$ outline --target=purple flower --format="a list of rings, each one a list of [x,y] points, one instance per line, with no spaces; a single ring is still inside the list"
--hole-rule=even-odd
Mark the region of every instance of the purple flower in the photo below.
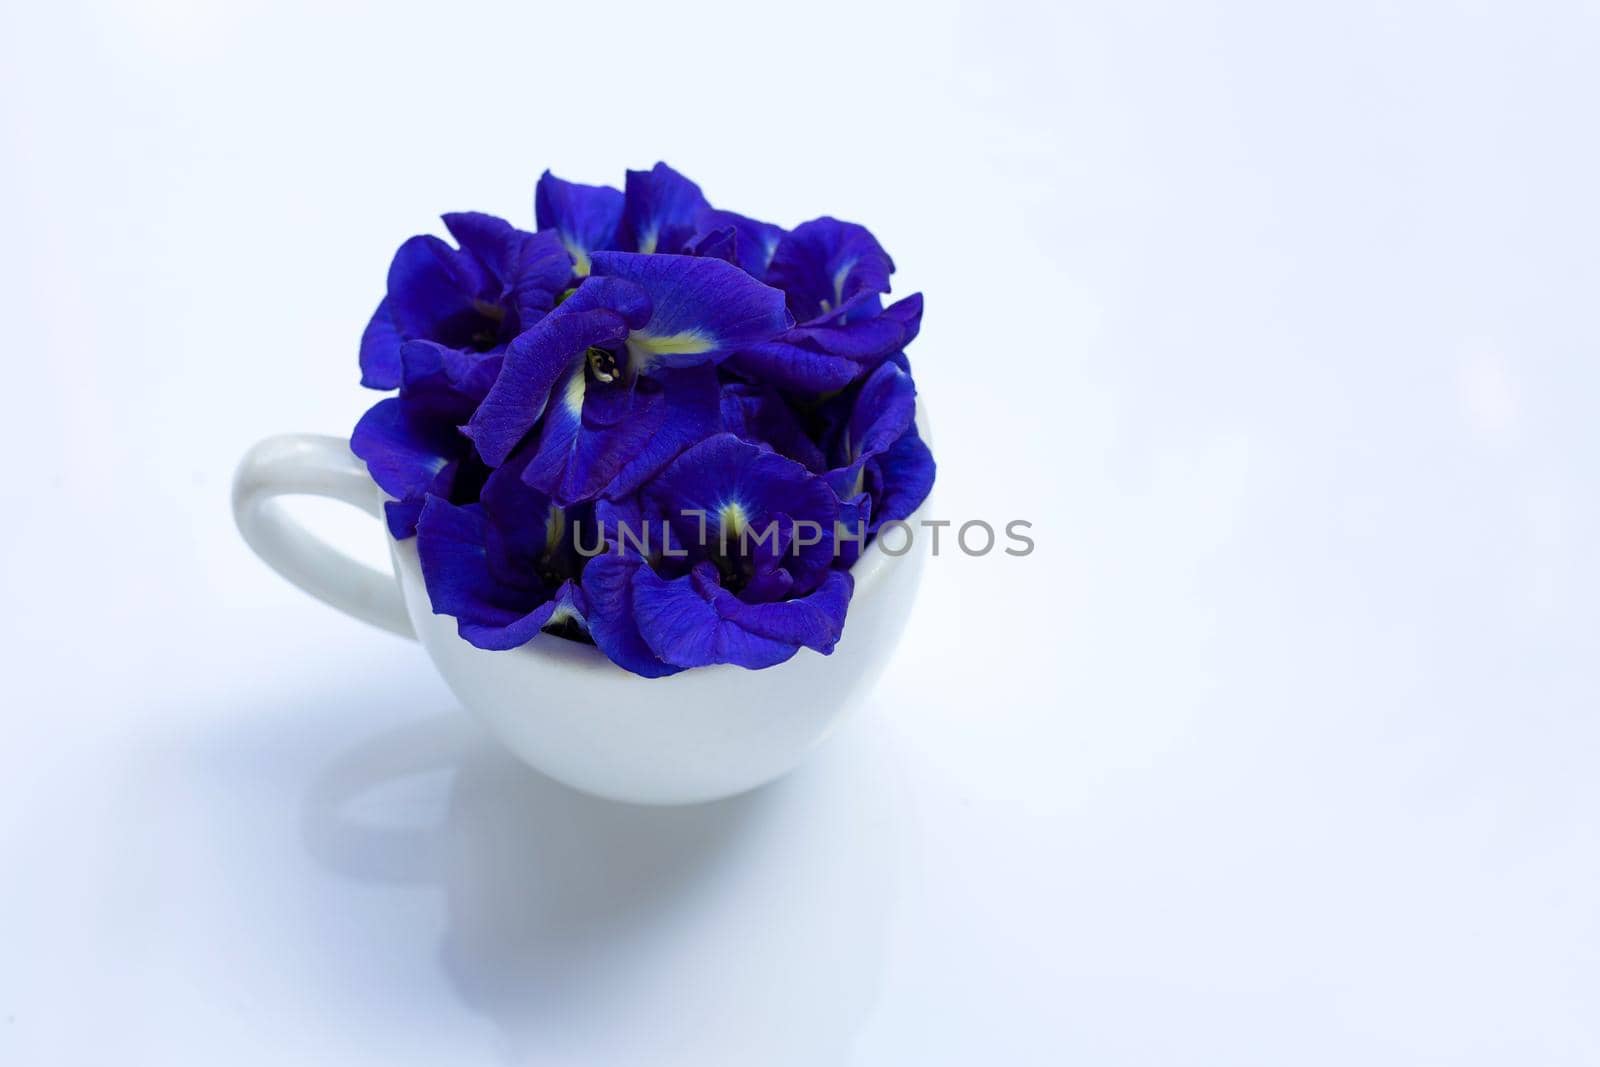
[[[783,392],[771,386],[733,380],[724,383],[721,392],[721,415],[724,428],[741,438],[794,460],[816,473],[828,471],[828,461],[807,422],[814,421]]]
[[[826,217],[802,224],[777,242],[765,275],[767,283],[781,289],[798,325],[775,339],[740,349],[730,362],[731,368],[749,378],[805,393],[831,392],[850,384],[908,345],[919,333],[923,304],[921,294],[914,294],[884,309],[880,298],[890,291],[889,277],[895,270],[892,260],[866,228]]]
[[[387,494],[387,523],[397,539],[414,535],[433,611],[455,617],[462,638],[485,650],[513,649],[547,632],[594,643],[619,666],[650,677],[715,663],[770,667],[806,648],[827,654],[841,637],[853,584],[848,568],[883,523],[910,515],[931,488],[935,465],[915,426],[915,391],[904,349],[920,329],[920,294],[884,307],[894,263],[866,228],[824,217],[790,230],[712,206],[695,183],[660,162],[648,171],[628,171],[623,189],[570,183],[545,172],[535,190],[536,234],[480,213],[444,216],[457,245],[417,236],[400,247],[389,270],[388,291],[361,340],[362,384],[399,393],[375,403],[354,429],[352,447]]]
[[[698,232],[689,245],[689,254],[721,258],[733,263],[757,279],[765,279],[779,244],[787,234],[782,228],[728,211],[708,209],[700,213],[696,221]]]
[[[645,254],[675,254],[684,252],[697,231],[700,215],[711,210],[698,185],[661,162],[649,171],[629,171],[626,175],[623,212],[619,229],[619,250]]]
[[[423,507],[417,529],[418,550],[426,586],[435,613],[456,616],[460,635],[477,647],[497,651],[521,646],[547,628],[571,636],[584,633],[586,603],[577,579],[584,561],[578,550],[579,531],[592,523],[592,506],[566,510],[524,484],[521,474],[524,456],[490,474],[478,502],[461,507],[431,495]]]
[[[839,517],[840,503],[826,481],[790,460],[724,432],[708,438],[676,458],[631,501],[599,509],[601,526],[614,550],[589,561],[583,579],[592,637],[613,661],[637,673],[655,675],[720,662],[760,669],[789,659],[803,646],[828,654],[841,635],[853,584],[847,572],[832,568],[834,522]]]
[[[619,251],[649,254],[684,254],[725,259],[761,281],[786,231],[775,225],[711,207],[697,185],[662,162],[649,171],[627,171],[625,190],[567,182],[546,171],[537,185],[535,201],[538,230],[555,232],[572,258],[577,276],[589,275],[593,252]]]
[[[867,536],[858,541],[840,543],[840,560],[847,566],[855,561],[862,545],[886,523],[907,518],[930,492],[935,474],[934,460],[915,427],[915,387],[909,371],[889,360],[834,404],[835,411],[844,415],[829,436],[827,480],[845,506],[845,524],[863,528]]]
[[[365,414],[352,436],[352,449],[366,462],[375,481],[395,499],[386,506],[386,519],[396,538],[412,536],[426,496],[470,500],[487,473],[455,427],[470,417],[497,377],[507,343],[547,313],[571,279],[571,263],[556,237],[525,233],[490,215],[468,213],[445,215],[445,225],[461,246],[455,250],[437,237],[416,236],[401,246],[390,266],[388,292],[364,333],[360,352],[364,386],[399,390],[399,397],[381,401]]]
[[[623,208],[623,194],[614,188],[573,183],[557,178],[547,170],[536,185],[535,211],[538,230],[542,233],[554,231],[572,260],[575,274],[583,278],[590,273],[590,257],[593,251],[615,249]]]
[[[529,482],[565,505],[598,496],[625,496],[689,445],[720,429],[717,377],[711,367],[739,346],[780,334],[790,323],[781,294],[722,260],[684,256],[596,252],[591,255],[592,273],[557,310],[512,342],[494,386],[465,427],[486,462],[499,465],[538,426],[536,453],[526,473]]]
[[[570,278],[571,265],[556,237],[522,232],[500,219],[477,212],[444,215],[445,226],[461,247],[456,250],[437,237],[425,235],[411,238],[398,249],[389,270],[387,291],[363,334],[360,356],[363,386],[391,390],[401,385],[401,346],[408,340],[432,341],[455,350],[483,353],[497,351],[553,307]]]

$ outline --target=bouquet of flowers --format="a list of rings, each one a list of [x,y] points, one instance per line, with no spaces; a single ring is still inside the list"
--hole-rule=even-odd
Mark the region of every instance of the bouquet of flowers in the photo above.
[[[883,524],[909,516],[931,489],[935,464],[915,425],[915,390],[905,348],[920,330],[921,294],[883,305],[894,263],[866,228],[824,216],[787,230],[709,205],[698,185],[659,162],[651,171],[628,171],[623,191],[541,176],[535,194],[536,233],[479,212],[443,216],[456,247],[435,236],[414,236],[399,248],[388,271],[387,290],[360,342],[362,385],[398,394],[378,401],[358,422],[351,446],[387,495],[387,523],[395,539],[414,538],[433,611],[455,617],[460,635],[479,649],[510,650],[545,634],[593,643],[619,667],[651,677],[721,662],[757,669],[783,662],[804,646],[828,654],[842,634],[853,586],[849,569]]]

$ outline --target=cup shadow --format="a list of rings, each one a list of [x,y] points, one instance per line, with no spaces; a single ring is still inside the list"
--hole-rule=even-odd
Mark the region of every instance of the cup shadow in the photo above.
[[[743,1050],[757,1062],[824,1062],[844,1056],[875,995],[893,886],[893,818],[884,810],[891,793],[855,760],[823,761],[845,765],[716,803],[684,808],[642,808],[586,796],[539,775],[496,746],[462,713],[411,722],[369,739],[340,756],[313,781],[305,797],[301,836],[316,862],[341,875],[368,883],[433,887],[442,891],[448,919],[437,962],[463,1002],[498,1025],[509,1058],[573,1053],[594,1062],[707,1062]],[[367,817],[397,785],[436,774],[449,775],[448,803],[411,826]]]

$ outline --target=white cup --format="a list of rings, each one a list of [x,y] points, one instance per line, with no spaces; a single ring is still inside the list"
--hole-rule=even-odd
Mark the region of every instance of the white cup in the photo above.
[[[388,539],[394,574],[383,574],[331,548],[292,520],[275,499],[286,495],[324,496],[355,505],[381,518],[385,496],[343,439],[317,435],[284,435],[261,441],[242,458],[233,483],[233,512],[243,538],[265,562],[305,591],[351,615],[399,635],[418,639],[457,698],[524,762],[574,789],[617,800],[654,805],[704,802],[753,789],[790,771],[866,694],[893,652],[915,599],[926,551],[918,543],[898,557],[871,543],[852,568],[855,586],[842,636],[831,656],[804,649],[787,662],[760,671],[719,664],[650,680],[616,667],[596,647],[547,634],[511,651],[481,651],[458,636],[455,618],[433,614],[421,573],[415,541]]]

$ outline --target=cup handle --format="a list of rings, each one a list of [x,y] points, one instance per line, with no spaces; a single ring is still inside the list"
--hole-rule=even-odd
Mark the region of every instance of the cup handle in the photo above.
[[[362,462],[351,451],[346,440],[326,435],[290,434],[263,439],[246,453],[235,472],[232,493],[234,519],[246,543],[273,569],[306,592],[352,616],[403,637],[415,638],[396,578],[352,559],[307,531],[287,514],[276,498],[287,495],[324,496],[356,506],[382,519],[380,496]]]

